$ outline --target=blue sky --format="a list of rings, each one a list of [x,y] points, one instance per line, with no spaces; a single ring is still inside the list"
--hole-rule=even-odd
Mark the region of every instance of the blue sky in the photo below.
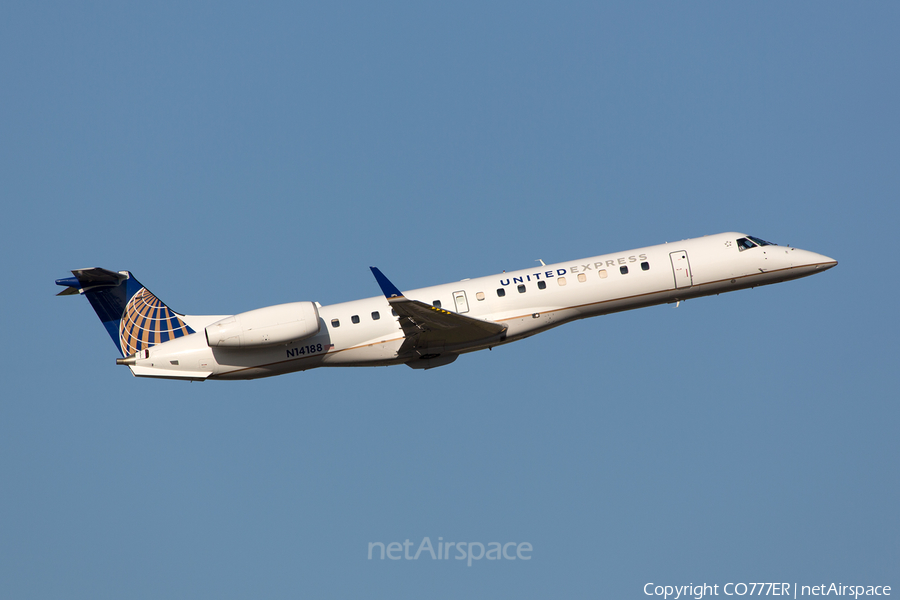
[[[0,430],[0,579],[9,598],[644,597],[643,585],[782,581],[899,586],[900,526],[897,279],[891,272],[900,187],[899,9],[895,3],[527,3],[153,4],[14,3],[0,21],[0,181],[6,226],[0,242],[7,265]],[[427,372],[405,368],[323,369],[258,381],[189,383],[139,380],[114,363],[115,349],[84,298],[56,298],[54,280],[81,266],[129,270],[177,312],[225,315],[288,301],[340,302],[380,293],[367,267],[377,264],[402,290],[729,230],[832,255],[841,265],[823,275],[769,287],[582,321]],[[367,544],[421,539],[531,543],[530,561],[367,561]]]

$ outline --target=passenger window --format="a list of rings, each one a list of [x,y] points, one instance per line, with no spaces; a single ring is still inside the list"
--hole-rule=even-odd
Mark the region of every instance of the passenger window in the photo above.
[[[539,281],[537,284],[538,289],[542,289],[540,290],[546,289],[546,282],[542,280],[543,281]]]
[[[354,324],[358,324],[360,321],[360,319],[358,315],[353,315],[351,318],[352,323]]]
[[[497,288],[497,293],[498,297],[504,297],[505,295],[505,289],[501,288],[499,288],[498,290]]]
[[[393,317],[398,317],[398,312],[397,314],[396,310],[392,309],[391,312]]]
[[[332,327],[336,328],[340,326],[340,322],[339,319],[332,319],[331,323],[332,325]]]
[[[626,266],[621,266],[620,269],[620,273],[624,275],[627,274],[628,274],[628,267]]]
[[[560,286],[564,286],[568,283],[567,282],[565,277],[558,277],[557,279],[559,287]]]
[[[606,269],[602,269],[598,271],[599,277],[602,279],[604,279],[608,277],[608,273],[607,273]]]
[[[380,315],[378,311],[375,311],[371,313],[371,316],[373,320],[378,320],[380,319]]]
[[[525,285],[521,284],[517,286],[517,288],[519,293],[523,293],[527,290],[526,289]]]
[[[441,302],[440,300],[437,300],[433,301],[433,306],[435,306],[437,308],[441,308]]]
[[[641,265],[642,270],[647,271],[650,269],[650,266],[648,262],[642,262]]]
[[[485,298],[485,294],[482,292],[478,292],[476,295],[476,299],[479,301],[483,301]]]
[[[586,274],[582,273],[579,273],[577,278],[579,282],[586,282],[587,276],[586,278]]]

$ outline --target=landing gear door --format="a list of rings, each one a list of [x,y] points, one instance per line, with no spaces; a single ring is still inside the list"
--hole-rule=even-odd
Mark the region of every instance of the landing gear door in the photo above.
[[[670,258],[673,270],[675,284],[675,288],[684,288],[692,286],[692,276],[688,256],[686,251],[679,251],[670,253]]]
[[[456,312],[460,314],[468,312],[469,308],[465,292],[463,291],[456,291],[458,292],[453,292],[453,296],[456,310]]]

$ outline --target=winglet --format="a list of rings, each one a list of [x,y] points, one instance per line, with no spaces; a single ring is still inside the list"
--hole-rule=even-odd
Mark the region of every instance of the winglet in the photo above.
[[[398,298],[402,298],[403,295],[398,288],[391,283],[377,267],[370,267],[378,283],[387,299]]]

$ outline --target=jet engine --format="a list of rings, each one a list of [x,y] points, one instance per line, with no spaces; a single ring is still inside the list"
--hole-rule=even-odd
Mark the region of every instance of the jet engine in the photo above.
[[[257,309],[231,316],[211,324],[204,329],[209,347],[234,348],[248,348],[261,347],[287,343],[308,338],[319,332],[320,328],[319,317],[316,305],[312,302],[296,302]]]

